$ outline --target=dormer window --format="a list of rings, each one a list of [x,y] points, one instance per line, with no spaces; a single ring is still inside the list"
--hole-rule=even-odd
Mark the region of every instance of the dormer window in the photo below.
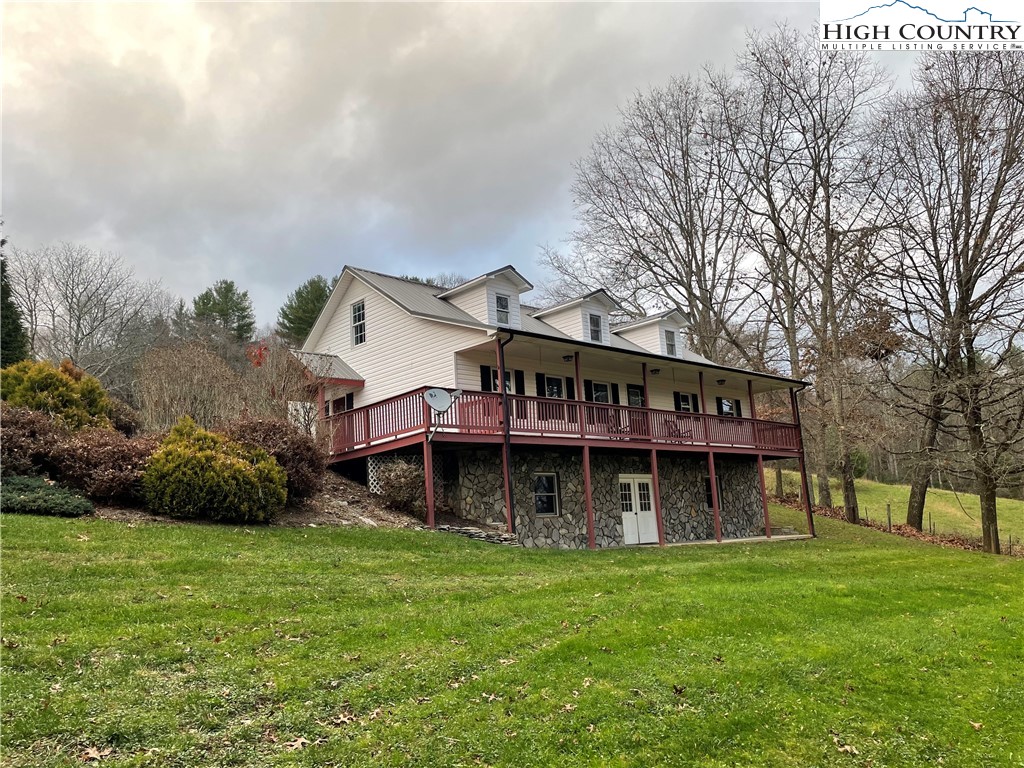
[[[665,354],[668,356],[677,356],[676,334],[675,331],[666,329],[664,332]]]
[[[506,295],[495,294],[495,313],[497,325],[510,326],[510,297]]]
[[[590,341],[601,343],[603,341],[602,334],[602,317],[597,314],[589,314]]]

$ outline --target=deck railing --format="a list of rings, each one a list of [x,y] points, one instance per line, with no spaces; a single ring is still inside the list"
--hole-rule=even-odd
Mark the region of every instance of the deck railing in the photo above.
[[[511,434],[521,436],[576,438],[584,440],[632,441],[748,448],[766,450],[798,451],[799,433],[796,424],[566,400],[508,395]],[[419,389],[326,419],[331,435],[332,454],[336,455],[436,429],[440,434],[472,435],[503,435],[501,393],[463,392],[445,414],[434,413],[421,397],[426,388]]]

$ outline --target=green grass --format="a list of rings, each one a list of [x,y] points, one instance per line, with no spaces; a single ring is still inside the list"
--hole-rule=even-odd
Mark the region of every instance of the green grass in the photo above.
[[[503,548],[430,532],[333,529],[247,529],[216,526],[140,524],[3,515],[2,762],[6,766],[79,766],[86,748],[111,749],[102,766],[445,766],[470,765],[752,766],[1021,766],[1024,755],[1024,562],[944,549],[822,519],[819,540],[573,553]],[[775,507],[773,517],[784,525],[798,513]],[[301,737],[310,743],[295,752],[287,747]]]
[[[930,511],[937,533],[953,533],[976,537],[981,537],[979,498],[975,495],[930,488],[928,492],[925,513],[925,527]],[[866,511],[871,520],[885,521],[886,517],[886,503],[892,504],[893,523],[906,523],[906,515],[910,489],[908,485],[891,485],[858,478],[856,485],[859,507],[862,514]],[[1024,501],[1001,498],[996,501],[1001,539],[1004,545],[1011,534],[1016,545],[1019,540],[1024,547]],[[784,472],[784,488],[789,493],[798,493],[799,475],[794,472]],[[841,486],[838,480],[833,479],[830,484],[835,504],[842,504]],[[770,491],[774,489],[773,475],[769,474],[766,478]]]

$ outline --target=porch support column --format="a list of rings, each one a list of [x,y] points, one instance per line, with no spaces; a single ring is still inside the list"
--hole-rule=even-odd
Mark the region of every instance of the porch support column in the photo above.
[[[317,406],[318,410],[316,423],[318,440],[322,436],[319,430],[323,430],[323,435],[326,435],[329,454],[334,454],[334,437],[328,421],[326,410],[325,385],[323,381],[319,381],[317,385]]]
[[[753,383],[751,379],[748,379],[748,397],[750,416],[751,419],[757,419],[753,388]]]
[[[650,454],[650,459],[652,479],[652,488],[653,500],[656,516],[659,546],[665,546],[665,534],[662,513],[657,453],[656,449],[651,449]]]
[[[590,447],[587,445],[583,445],[583,477],[587,532],[588,540],[588,548],[592,550],[596,548],[595,519],[592,498],[591,473],[590,460]]]
[[[642,362],[642,374],[644,398],[643,405],[644,408],[650,408],[650,400],[648,390],[648,367],[646,362]]]
[[[582,403],[585,399],[585,395],[581,376],[580,357],[578,349],[574,353],[574,360],[575,382],[574,390],[577,401]],[[580,429],[580,437],[584,439],[586,435],[585,420],[585,409],[582,405],[578,407],[578,417]]]
[[[703,415],[706,411],[706,404],[704,386],[704,374],[702,370],[698,372],[700,405],[699,412]]]
[[[428,528],[435,529],[435,498],[433,464],[432,443],[424,437],[423,446],[423,454],[425,481],[426,501],[426,524]]]
[[[766,538],[770,539],[772,535],[771,530],[770,517],[766,490],[763,459],[762,454],[758,453],[757,458],[757,463],[759,478],[764,521],[765,533]]]
[[[798,401],[795,388],[790,388],[791,405],[794,423],[797,429],[799,457],[798,459],[801,482],[801,494],[808,525],[808,532],[812,537],[816,537],[812,508],[810,502],[809,488],[804,457],[804,451]]]
[[[515,533],[514,502],[511,474],[511,442],[508,393],[505,384],[505,365],[504,346],[512,341],[514,335],[510,333],[509,337],[504,343],[496,336],[495,340],[498,369],[498,384],[500,389],[502,407],[501,414],[503,433],[502,454],[502,467],[506,513],[506,524],[508,533]]]
[[[711,487],[713,518],[714,522],[715,538],[717,542],[722,542],[722,534],[720,514],[720,500],[718,496],[714,455],[714,451],[709,451],[708,456],[708,460],[709,478]]]

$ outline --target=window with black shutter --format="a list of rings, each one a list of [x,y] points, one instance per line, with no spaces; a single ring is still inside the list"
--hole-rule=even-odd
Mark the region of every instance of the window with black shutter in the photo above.
[[[674,406],[676,411],[692,413],[699,413],[700,411],[698,394],[694,393],[674,392]]]

